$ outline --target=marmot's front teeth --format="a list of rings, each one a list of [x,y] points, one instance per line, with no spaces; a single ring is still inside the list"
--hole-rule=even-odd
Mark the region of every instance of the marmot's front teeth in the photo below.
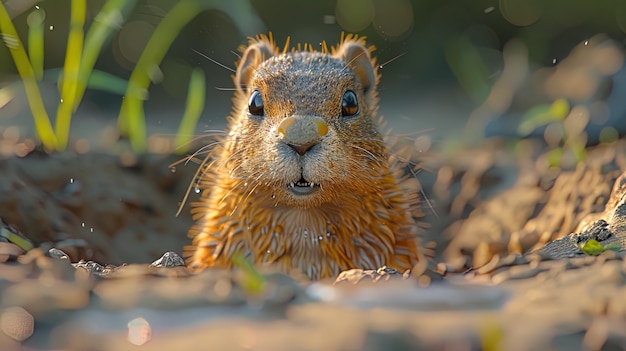
[[[313,187],[317,185],[316,183],[310,182],[304,178],[302,176],[297,182],[293,182],[289,184],[289,187],[292,188],[295,186],[302,187]]]
[[[299,180],[298,182],[294,183],[290,183],[288,187],[292,188],[297,186],[298,187],[313,187],[320,184],[318,184],[314,183],[303,180]]]

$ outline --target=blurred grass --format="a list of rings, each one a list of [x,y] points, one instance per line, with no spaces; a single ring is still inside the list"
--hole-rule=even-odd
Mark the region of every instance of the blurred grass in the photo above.
[[[36,79],[39,81],[43,78],[44,56],[44,29],[45,11],[38,9],[27,16],[28,25],[28,55],[30,59]]]
[[[183,0],[176,3],[162,19],[153,33],[141,54],[131,75],[127,89],[118,119],[118,126],[122,135],[128,135],[132,146],[135,151],[142,152],[146,149],[146,127],[143,101],[148,98],[148,88],[156,73],[160,71],[159,65],[172,44],[183,28],[202,11],[210,9],[218,9],[227,13],[237,14],[233,19],[242,32],[248,32],[253,28],[258,27],[259,19],[255,14],[251,4],[246,1],[192,0]],[[181,128],[190,129],[189,122],[184,118]],[[187,106],[185,110],[191,114],[197,107],[191,107]],[[198,102],[196,97],[187,99],[189,104]]]
[[[78,75],[81,63],[81,57],[83,49],[84,35],[84,29],[86,13],[86,0],[71,0],[71,7],[70,28],[63,72],[60,83],[61,87],[61,100],[57,109],[56,125],[57,149],[62,150],[66,148],[69,137],[70,124],[74,106],[78,104],[76,94],[78,82]]]
[[[0,29],[25,87],[36,126],[37,134],[46,148],[50,150],[64,150],[68,143],[72,116],[78,107],[88,86],[118,93],[124,90],[125,97],[120,113],[118,123],[123,134],[129,135],[134,151],[143,152],[146,144],[145,117],[143,110],[143,102],[147,97],[149,85],[161,61],[184,26],[204,9],[214,7],[212,2],[193,0],[185,0],[176,4],[161,21],[144,49],[128,82],[104,72],[94,71],[94,67],[102,48],[113,32],[121,27],[125,17],[134,7],[137,1],[108,0],[99,11],[85,38],[84,30],[86,18],[87,0],[71,0],[70,27],[63,69],[58,78],[60,100],[57,106],[56,125],[54,130],[45,108],[36,80],[41,80],[43,76],[44,46],[44,27],[45,13],[37,7],[29,16],[29,52],[30,56],[26,54],[11,19],[0,1]],[[192,135],[199,117],[204,107],[205,81],[203,71],[195,70],[191,77],[188,101],[180,128],[188,137],[178,136],[177,141],[180,145],[185,144]]]
[[[108,0],[102,7],[88,31],[84,45],[84,49],[78,76],[78,83],[76,89],[74,104],[72,110],[76,110],[80,101],[81,101],[88,84],[95,83],[89,81],[90,77],[95,73],[93,69],[99,55],[104,45],[108,40],[113,32],[121,27],[125,19],[136,4],[136,0]],[[100,82],[103,82],[97,86],[104,86],[111,82],[115,86],[119,86],[119,78],[112,76],[110,80],[105,76],[101,74],[96,79]]]
[[[24,86],[29,104],[34,120],[37,133],[46,149],[55,150],[57,146],[57,140],[48,115],[46,111],[36,79],[34,70],[26,53],[10,17],[1,1],[0,2],[0,31],[17,69]]]
[[[56,129],[53,129],[49,116],[46,111],[39,88],[36,81],[43,77],[44,48],[44,29],[45,11],[37,9],[28,16],[29,31],[28,35],[29,55],[27,55],[4,5],[0,1],[0,30],[10,50],[14,63],[23,82],[35,123],[37,134],[46,148],[50,150],[62,150],[66,148],[68,141],[72,115],[81,101],[88,82],[92,81],[100,86],[106,86],[114,82],[113,86],[120,86],[120,82],[111,76],[97,75],[98,80],[90,80],[94,65],[103,44],[113,30],[121,25],[121,9],[129,9],[135,3],[131,1],[109,0],[98,14],[100,21],[95,21],[85,42],[84,33],[87,5],[86,0],[71,0],[70,28],[63,70],[59,76],[60,100],[57,106]],[[116,26],[112,18],[117,19]]]
[[[159,65],[173,42],[183,27],[203,9],[202,2],[194,0],[182,0],[175,5],[160,22],[143,50],[129,79],[129,85],[123,102],[118,120],[118,126],[122,134],[128,135],[133,149],[142,153],[146,147],[146,132],[145,115],[142,102],[148,98],[148,88],[155,71],[159,70]]]
[[[191,74],[190,78],[185,111],[177,134],[175,140],[176,153],[183,154],[189,151],[190,142],[194,134],[195,128],[200,116],[202,113],[205,105],[206,87],[204,71],[199,68],[194,68]]]
[[[240,282],[241,286],[247,293],[254,294],[258,294],[264,291],[266,281],[265,277],[257,270],[252,262],[245,258],[246,257],[242,254],[238,252],[232,256],[231,260],[234,265],[239,268],[242,273]]]
[[[95,89],[123,96],[127,88],[128,84],[126,80],[113,75],[109,73],[98,70],[92,70],[86,82],[86,86],[87,86],[91,89]],[[79,77],[79,84],[85,82],[81,82]],[[76,94],[79,94],[78,90]]]

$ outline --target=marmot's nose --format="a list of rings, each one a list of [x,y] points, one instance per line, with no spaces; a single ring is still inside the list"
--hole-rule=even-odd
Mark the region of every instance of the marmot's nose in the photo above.
[[[282,136],[282,141],[287,145],[296,151],[299,155],[303,155],[314,146],[318,144],[323,136],[325,136],[328,132],[328,126],[322,118],[307,116],[294,116],[292,117],[287,117],[281,121],[277,129],[278,133]]]
[[[310,149],[314,146],[318,144],[318,141],[311,141],[311,142],[304,144],[299,145],[287,143],[287,145],[294,149],[298,154],[302,156],[303,155]]]

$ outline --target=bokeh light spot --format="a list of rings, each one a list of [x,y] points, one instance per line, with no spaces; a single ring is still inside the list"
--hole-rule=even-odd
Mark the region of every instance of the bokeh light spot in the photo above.
[[[601,130],[599,138],[601,143],[610,143],[615,141],[619,138],[619,134],[615,128],[611,127],[606,127]]]
[[[528,26],[534,23],[540,19],[543,10],[539,0],[499,0],[499,8],[502,15],[507,21],[516,26]]]
[[[344,30],[352,32],[358,32],[367,28],[371,23],[374,17],[374,4],[372,0],[338,0],[336,6],[335,11],[336,21]]]
[[[546,128],[544,132],[544,138],[547,144],[551,147],[557,147],[560,143],[564,136],[564,132],[563,128],[561,124],[556,122],[554,123],[550,123]]]
[[[34,317],[22,307],[9,307],[0,312],[0,329],[4,334],[17,341],[23,341],[31,337],[34,332]]]
[[[400,40],[410,33],[413,28],[414,14],[412,4],[407,0],[374,0],[374,8],[375,12],[372,24],[377,33],[383,37],[390,40]]]
[[[149,322],[143,318],[139,317],[132,320],[128,323],[128,338],[129,342],[135,345],[142,345],[149,341],[151,337],[151,328]]]
[[[145,45],[151,36],[154,30],[154,26],[147,22],[143,21],[131,21],[124,25],[119,32],[116,43],[114,53],[119,64],[128,68],[132,68],[139,58],[143,50]]]

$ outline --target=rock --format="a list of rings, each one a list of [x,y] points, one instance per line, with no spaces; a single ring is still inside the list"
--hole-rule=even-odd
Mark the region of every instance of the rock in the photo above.
[[[91,274],[93,274],[101,276],[105,276],[115,271],[118,267],[111,265],[104,266],[96,262],[92,261],[86,261],[82,260],[71,265],[77,268],[83,268]]]
[[[160,268],[163,267],[165,268],[170,267],[181,266],[185,266],[184,260],[175,252],[170,251],[163,254],[163,256],[152,263],[151,266]]]
[[[395,269],[384,266],[376,270],[353,269],[341,272],[333,284],[336,284],[344,282],[348,282],[354,284],[356,284],[368,277],[370,282],[377,282],[381,280],[389,280],[393,276],[402,277],[402,274]]]
[[[64,252],[61,250],[56,248],[52,248],[48,250],[49,255],[54,258],[60,259],[69,260],[69,256]]]

